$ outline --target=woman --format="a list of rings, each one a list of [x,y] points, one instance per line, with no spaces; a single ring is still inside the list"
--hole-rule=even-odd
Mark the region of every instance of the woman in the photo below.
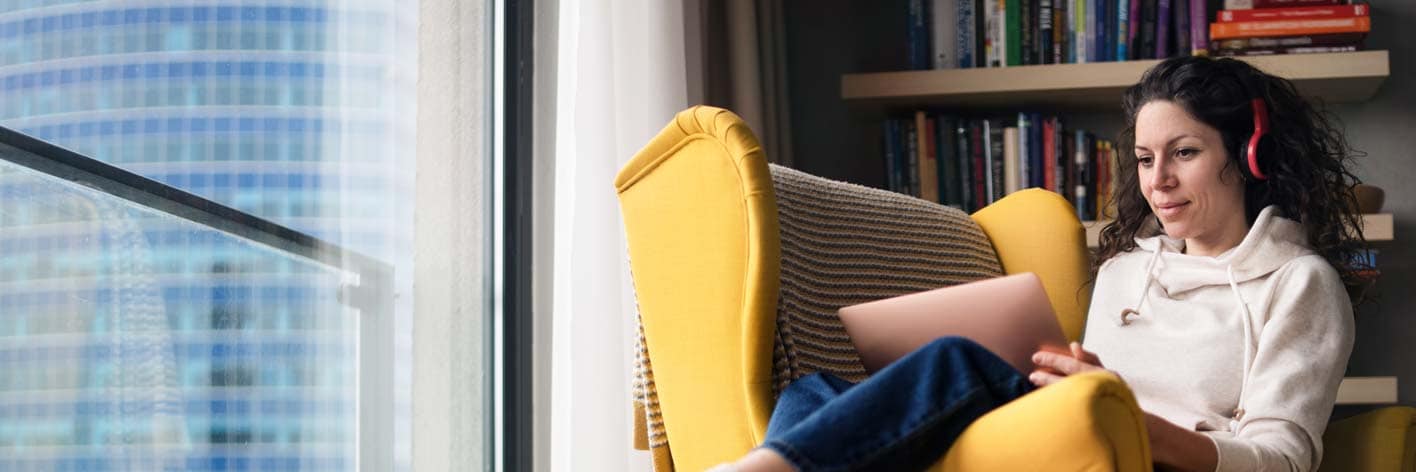
[[[1077,373],[1106,368],[1118,374],[1132,390],[1145,414],[1153,458],[1158,465],[1183,470],[1316,470],[1322,458],[1322,437],[1353,342],[1352,303],[1344,287],[1361,284],[1356,261],[1363,241],[1350,188],[1357,180],[1347,169],[1348,149],[1342,136],[1286,82],[1236,60],[1183,57],[1160,62],[1123,95],[1127,123],[1120,158],[1115,221],[1103,229],[1093,298],[1084,335],[1086,350],[1074,342],[1070,355],[1040,351],[1033,356],[1040,369],[1024,376],[982,348],[961,338],[944,338],[925,346],[856,386],[822,373],[802,378],[782,392],[763,445],[724,470],[808,470],[921,469],[934,462],[971,421],[1003,403]]]

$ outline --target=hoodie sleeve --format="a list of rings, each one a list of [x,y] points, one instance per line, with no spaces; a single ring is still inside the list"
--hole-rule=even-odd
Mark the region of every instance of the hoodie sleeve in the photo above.
[[[1322,439],[1353,344],[1353,317],[1349,298],[1337,272],[1319,256],[1307,256],[1296,260],[1280,272],[1266,311],[1257,319],[1266,320],[1259,335],[1253,363],[1242,395],[1244,412],[1232,437],[1211,436],[1218,453],[1217,471],[1312,471],[1317,469],[1322,457]]]

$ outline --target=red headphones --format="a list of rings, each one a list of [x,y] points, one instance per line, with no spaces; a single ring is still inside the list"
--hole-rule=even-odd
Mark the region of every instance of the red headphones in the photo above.
[[[1269,123],[1265,100],[1261,98],[1252,98],[1251,103],[1254,119],[1254,131],[1247,141],[1246,155],[1250,173],[1256,180],[1267,180],[1267,176],[1260,170],[1258,163],[1258,156],[1261,140],[1268,136]]]

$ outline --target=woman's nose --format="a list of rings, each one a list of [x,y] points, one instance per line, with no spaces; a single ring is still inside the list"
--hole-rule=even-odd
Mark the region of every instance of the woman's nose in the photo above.
[[[1168,161],[1161,161],[1156,163],[1150,176],[1150,187],[1160,189],[1168,189],[1176,184],[1173,171]]]

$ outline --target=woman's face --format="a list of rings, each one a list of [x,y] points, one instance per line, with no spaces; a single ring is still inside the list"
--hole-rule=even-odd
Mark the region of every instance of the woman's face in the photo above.
[[[1135,143],[1140,190],[1154,214],[1158,216],[1169,237],[1186,240],[1186,253],[1197,255],[1214,256],[1240,243],[1248,230],[1245,217],[1243,179],[1236,167],[1226,166],[1229,157],[1219,131],[1195,119],[1181,107],[1169,101],[1151,101],[1140,109],[1136,118]]]

